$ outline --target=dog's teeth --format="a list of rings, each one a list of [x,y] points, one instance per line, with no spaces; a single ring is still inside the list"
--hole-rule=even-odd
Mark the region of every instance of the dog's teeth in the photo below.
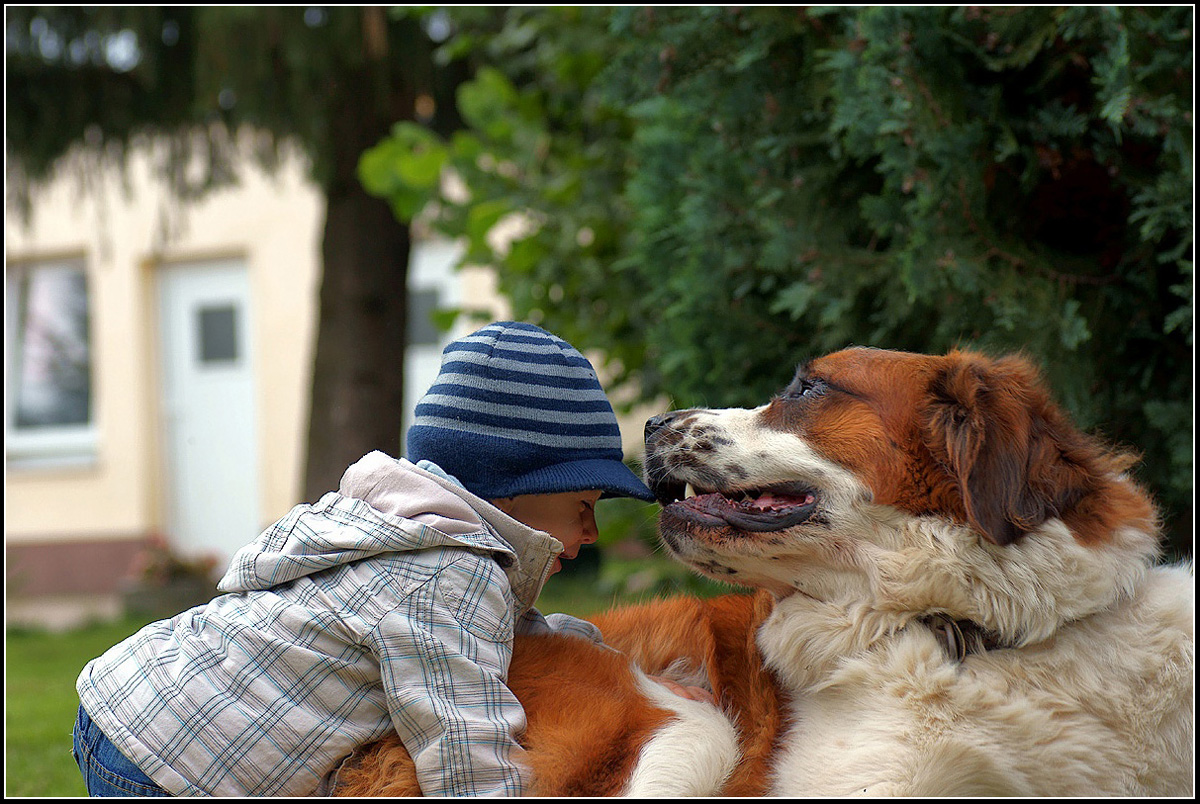
[[[694,488],[689,482],[685,487],[684,499],[689,499],[697,496]]]

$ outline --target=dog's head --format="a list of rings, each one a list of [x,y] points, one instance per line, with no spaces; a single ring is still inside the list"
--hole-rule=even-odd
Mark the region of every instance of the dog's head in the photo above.
[[[936,611],[975,620],[1014,640],[1046,636],[1061,622],[1107,606],[1140,575],[1157,550],[1155,512],[1146,494],[1125,475],[1134,460],[1077,431],[1052,401],[1030,362],[1018,357],[992,358],[959,350],[940,357],[854,347],[802,365],[790,385],[766,405],[755,409],[683,410],[652,419],[647,425],[647,481],[663,505],[659,531],[670,552],[704,574],[746,585],[893,610],[901,617]]]

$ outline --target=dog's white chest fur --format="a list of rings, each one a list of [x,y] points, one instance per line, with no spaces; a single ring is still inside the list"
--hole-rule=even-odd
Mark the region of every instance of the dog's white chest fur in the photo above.
[[[809,687],[795,690],[793,725],[772,784],[775,794],[850,795],[1029,795],[1048,796],[1170,794],[1189,787],[1193,756],[1191,712],[1177,703],[1192,698],[1193,628],[1190,604],[1191,571],[1180,567],[1152,570],[1129,601],[1061,629],[1053,638],[1032,646],[974,654],[958,665],[947,657],[932,635],[917,626],[846,654],[809,676]],[[770,659],[782,659],[804,628],[830,636],[832,608],[803,599],[789,604],[790,614],[765,626],[759,642]],[[802,652],[791,652],[787,662],[801,660]]]

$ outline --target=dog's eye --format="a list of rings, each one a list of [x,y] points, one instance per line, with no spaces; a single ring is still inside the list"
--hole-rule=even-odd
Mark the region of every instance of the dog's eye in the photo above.
[[[828,386],[819,379],[810,378],[796,379],[784,392],[782,395],[785,399],[793,399],[812,398],[824,393]]]

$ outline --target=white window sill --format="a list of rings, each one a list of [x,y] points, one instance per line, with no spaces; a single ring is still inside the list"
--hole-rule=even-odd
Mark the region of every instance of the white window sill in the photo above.
[[[31,434],[10,432],[6,434],[5,454],[6,468],[11,471],[35,471],[88,468],[98,463],[98,438],[93,428],[84,428],[78,430]]]

